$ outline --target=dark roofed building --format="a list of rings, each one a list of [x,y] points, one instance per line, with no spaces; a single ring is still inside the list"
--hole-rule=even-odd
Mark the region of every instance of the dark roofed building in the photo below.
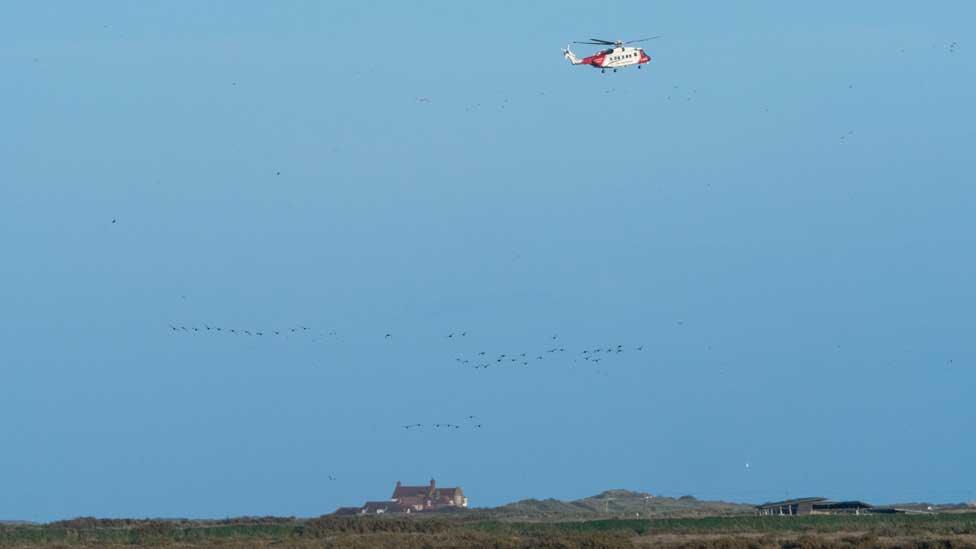
[[[826,501],[814,505],[813,512],[836,513],[852,512],[858,514],[862,511],[874,511],[876,508],[870,504],[861,501],[854,500],[850,501]]]
[[[410,508],[405,508],[395,501],[371,501],[365,503],[360,512],[364,514],[376,514],[393,513],[410,512]]]
[[[793,499],[775,502],[768,502],[757,506],[756,509],[760,515],[801,515],[812,514],[813,504],[826,501],[826,498],[820,497],[805,498]]]
[[[822,497],[810,497],[766,503],[756,506],[757,514],[766,516],[770,515],[787,516],[818,514],[832,514],[851,513],[856,514],[873,509],[872,505],[859,501],[845,501],[835,502]]]

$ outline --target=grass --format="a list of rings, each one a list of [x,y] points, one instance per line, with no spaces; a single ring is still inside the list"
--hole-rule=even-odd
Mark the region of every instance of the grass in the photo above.
[[[782,547],[889,546],[909,544],[920,547],[969,547],[976,536],[976,513],[955,514],[774,517],[729,517],[666,519],[611,519],[564,522],[515,522],[473,519],[462,516],[445,518],[383,517],[342,518],[330,517],[309,520],[273,519],[268,522],[118,521],[81,521],[68,524],[0,526],[0,547],[164,546],[201,547],[221,546],[266,547],[282,543],[296,547],[330,546],[341,547],[450,547],[454,546],[527,547],[626,547],[642,539],[669,546]],[[882,544],[879,539],[894,540]]]
[[[908,535],[916,533],[951,534],[976,534],[976,513],[924,515],[825,515],[794,517],[721,517],[674,519],[614,519],[551,523],[511,523],[492,521],[478,523],[471,526],[485,531],[519,533],[553,531],[576,532],[629,532],[637,535],[656,534],[717,534],[803,532],[820,533],[853,531],[877,533],[887,535]]]

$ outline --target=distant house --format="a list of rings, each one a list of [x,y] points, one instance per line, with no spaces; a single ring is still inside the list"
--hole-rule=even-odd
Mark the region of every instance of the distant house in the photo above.
[[[469,500],[464,495],[463,490],[459,487],[437,488],[433,478],[428,486],[405,486],[397,481],[391,500],[406,508],[416,511],[427,511],[454,507],[459,508],[466,508]]]
[[[876,509],[870,504],[859,501],[832,501],[822,497],[810,497],[766,503],[756,506],[757,515],[768,516],[772,515],[781,516],[792,516],[818,514],[860,514],[864,512],[872,512]]]
[[[362,515],[374,515],[396,513],[407,513],[467,508],[468,500],[460,487],[438,488],[433,478],[427,486],[403,486],[398,480],[392,496],[388,501],[368,501],[361,507],[340,507],[332,514],[337,516]]]

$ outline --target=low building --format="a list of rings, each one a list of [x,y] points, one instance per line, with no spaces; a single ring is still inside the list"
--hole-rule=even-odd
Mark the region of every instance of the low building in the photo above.
[[[376,514],[374,515],[390,513],[408,513],[412,510],[404,507],[395,501],[369,501],[361,508],[360,513],[363,514]]]
[[[874,507],[867,503],[859,501],[832,501],[822,497],[807,497],[766,503],[756,506],[757,514],[763,516],[797,516],[817,514],[859,514],[872,511]]]

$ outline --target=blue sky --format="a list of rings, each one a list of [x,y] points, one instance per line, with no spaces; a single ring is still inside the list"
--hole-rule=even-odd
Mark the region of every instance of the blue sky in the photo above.
[[[0,8],[1,103],[0,262],[0,518],[47,520],[81,515],[215,517],[247,514],[316,515],[391,493],[394,482],[461,484],[475,505],[494,505],[525,497],[578,498],[614,487],[748,502],[809,494],[880,501],[975,499],[973,307],[973,104],[976,69],[966,32],[976,13],[972,3],[824,2],[808,6],[756,1],[739,3],[593,3],[174,2],[12,3]],[[558,48],[591,37],[631,39],[655,34],[649,67],[610,74],[566,64]],[[526,367],[471,369],[479,353],[545,355]],[[474,414],[482,429],[404,431],[402,423],[463,423]],[[619,345],[627,350],[593,366],[579,352]],[[207,332],[205,326],[267,332],[262,337]]]

